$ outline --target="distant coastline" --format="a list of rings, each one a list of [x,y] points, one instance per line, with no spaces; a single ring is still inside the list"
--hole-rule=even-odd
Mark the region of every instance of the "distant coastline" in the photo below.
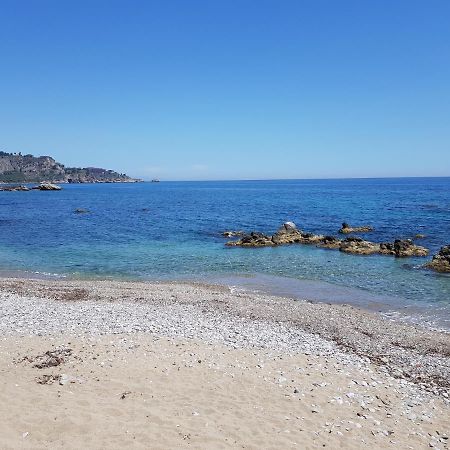
[[[34,156],[30,154],[22,155],[22,153],[9,153],[0,151],[0,183],[14,184],[15,183],[33,183],[48,182],[60,184],[61,183],[134,183],[143,181],[143,180],[130,177],[126,174],[117,172],[113,170],[93,167],[78,168],[72,167],[68,167],[58,162],[50,156]]]

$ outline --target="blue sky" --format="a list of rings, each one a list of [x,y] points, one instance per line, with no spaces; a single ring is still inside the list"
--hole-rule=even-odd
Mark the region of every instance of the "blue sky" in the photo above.
[[[149,179],[235,179],[406,176],[450,176],[450,0],[374,1],[319,0],[301,1],[232,0],[220,1],[92,1],[0,0],[0,150],[51,155],[67,165],[106,167]]]

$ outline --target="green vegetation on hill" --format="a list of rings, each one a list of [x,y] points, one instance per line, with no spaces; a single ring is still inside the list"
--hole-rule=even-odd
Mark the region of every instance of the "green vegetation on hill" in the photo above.
[[[20,153],[8,153],[0,150],[0,182],[7,183],[16,183],[39,182],[45,181],[54,182],[84,183],[97,182],[127,182],[140,181],[130,178],[125,174],[106,169],[89,167],[87,168],[67,168],[63,164],[59,163],[49,156],[44,156],[36,157],[30,154],[24,155]]]

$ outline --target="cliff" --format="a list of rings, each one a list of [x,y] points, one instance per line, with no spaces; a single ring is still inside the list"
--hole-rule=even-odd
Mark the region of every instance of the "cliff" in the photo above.
[[[131,178],[125,174],[106,169],[89,167],[85,168],[72,168],[66,167],[49,156],[42,156],[36,157],[30,154],[26,155],[0,152],[0,182],[9,183],[17,183],[40,182],[44,181],[58,183],[84,183],[107,182],[136,182],[141,180]]]

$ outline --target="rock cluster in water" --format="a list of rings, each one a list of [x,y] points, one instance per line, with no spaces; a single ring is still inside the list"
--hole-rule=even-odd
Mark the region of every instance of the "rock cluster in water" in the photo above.
[[[426,268],[427,267],[436,271],[446,273],[450,273],[450,245],[442,246],[437,254],[433,256],[432,261],[426,264]]]
[[[28,191],[31,189],[26,186],[20,185],[17,185],[13,186],[2,186],[0,187],[0,191],[16,192],[19,191]]]
[[[34,186],[30,188],[26,186],[22,185],[16,185],[10,186],[12,185],[0,187],[0,191],[7,191],[11,192],[24,191],[36,190],[51,191],[58,191],[62,189],[61,187],[55,184],[49,183],[41,183],[38,185]]]
[[[32,189],[38,190],[49,191],[58,191],[62,189],[61,187],[55,184],[49,183],[42,183],[37,186],[32,187]]]
[[[248,234],[244,234],[239,240],[226,242],[226,246],[255,247],[266,247],[290,244],[304,244],[315,245],[318,247],[332,249],[338,249],[343,252],[360,255],[380,254],[385,255],[390,255],[398,257],[425,256],[428,254],[428,249],[414,244],[412,240],[408,239],[402,240],[396,240],[392,243],[375,243],[356,237],[348,237],[342,240],[332,236],[317,235],[312,233],[306,233],[298,229],[293,222],[285,222],[276,233],[271,236],[258,232],[252,232]]]
[[[348,224],[349,223],[344,222],[342,225],[341,230],[340,228],[339,233],[343,234],[356,233],[361,233],[373,231],[373,227],[369,226],[365,226],[353,227]]]

